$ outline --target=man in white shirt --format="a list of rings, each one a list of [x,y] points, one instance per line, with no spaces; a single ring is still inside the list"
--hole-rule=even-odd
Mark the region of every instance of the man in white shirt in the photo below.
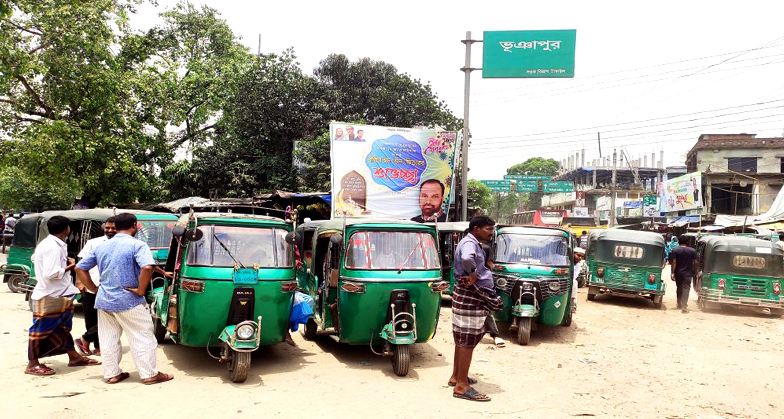
[[[69,367],[99,365],[98,361],[80,355],[75,349],[71,331],[74,311],[73,300],[79,291],[73,284],[71,273],[75,267],[75,261],[67,256],[67,246],[64,240],[70,232],[69,219],[62,216],[53,216],[46,222],[50,235],[39,243],[32,256],[37,283],[31,297],[33,301],[33,325],[29,328],[28,363],[25,373],[40,376],[53,375],[56,371],[39,362],[39,358],[64,354],[69,355]]]
[[[95,307],[96,294],[92,292],[83,285],[77,281],[77,286],[82,292],[82,302],[85,321],[86,333],[80,338],[76,338],[75,343],[77,350],[84,355],[93,355],[100,356],[100,344],[98,336],[98,313]],[[106,235],[88,240],[78,255],[81,260],[88,255],[101,244],[112,238],[116,234],[115,221],[115,217],[109,217],[103,225],[104,234]],[[89,270],[91,280],[97,288],[100,284],[100,273],[97,266]],[[89,347],[92,342],[95,348],[92,352]]]

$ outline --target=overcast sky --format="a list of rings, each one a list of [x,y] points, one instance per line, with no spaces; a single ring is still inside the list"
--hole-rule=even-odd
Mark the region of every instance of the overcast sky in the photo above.
[[[459,118],[463,116],[463,72],[465,31],[472,31],[474,39],[481,39],[483,30],[577,29],[575,79],[482,79],[480,71],[472,73],[470,119],[473,138],[469,156],[470,178],[500,179],[508,167],[534,156],[561,158],[584,147],[587,159],[598,158],[597,132],[602,132],[602,153],[624,145],[633,158],[665,148],[665,165],[684,165],[685,155],[701,133],[756,133],[760,136],[781,136],[784,131],[784,1],[745,1],[726,6],[714,1],[554,1],[529,2],[513,1],[419,1],[382,2],[366,1],[294,2],[240,1],[190,1],[217,9],[243,43],[256,52],[261,34],[261,53],[280,52],[292,46],[304,71],[309,74],[329,53],[342,53],[353,59],[365,57],[394,64],[398,69],[431,84],[437,94]],[[131,23],[141,30],[160,22],[157,15],[177,2],[160,0],[158,7],[143,5]],[[474,45],[472,67],[481,67],[482,43]]]

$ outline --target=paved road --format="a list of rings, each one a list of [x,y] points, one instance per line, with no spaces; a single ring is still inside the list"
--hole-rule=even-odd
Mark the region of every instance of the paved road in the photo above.
[[[528,348],[513,344],[498,350],[487,340],[476,350],[472,373],[481,381],[476,387],[494,397],[491,403],[475,403],[454,399],[445,384],[452,368],[451,317],[447,302],[434,341],[415,346],[410,377],[400,378],[393,375],[390,360],[374,356],[368,348],[339,345],[328,338],[309,343],[295,333],[298,349],[283,344],[262,349],[254,354],[251,374],[246,384],[229,383],[225,366],[211,359],[203,349],[180,347],[169,342],[158,347],[160,369],[175,374],[175,381],[158,386],[141,386],[128,352],[121,365],[131,373],[131,379],[113,387],[102,382],[100,367],[68,368],[64,355],[49,361],[58,374],[51,377],[33,377],[22,374],[26,360],[26,331],[31,319],[21,295],[0,290],[0,385],[5,396],[0,404],[0,417],[97,418],[153,417],[195,415],[202,417],[266,417],[280,416],[420,418],[487,417],[565,418],[582,416],[624,418],[783,418],[784,358],[784,321],[758,311],[748,310],[683,314],[674,308],[674,286],[672,282],[662,311],[654,309],[650,301],[601,296],[593,302],[585,301],[585,289],[580,290],[579,310],[572,327],[544,328],[534,334]],[[75,334],[85,331],[81,315],[77,312]]]

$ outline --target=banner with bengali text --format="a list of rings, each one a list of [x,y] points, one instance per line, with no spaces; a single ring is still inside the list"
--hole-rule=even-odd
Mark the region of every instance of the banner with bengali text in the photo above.
[[[356,217],[409,219],[417,221],[445,221],[454,189],[453,174],[458,147],[458,140],[455,132],[437,130],[400,128],[334,122],[330,124],[331,142],[332,194],[332,217]]]

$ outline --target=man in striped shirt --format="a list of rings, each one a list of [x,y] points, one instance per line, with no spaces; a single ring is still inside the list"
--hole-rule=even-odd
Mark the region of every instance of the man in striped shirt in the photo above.
[[[144,384],[154,384],[171,380],[173,376],[158,371],[156,365],[157,342],[155,338],[153,324],[144,294],[152,278],[155,262],[149,247],[143,242],[134,238],[138,229],[136,216],[129,213],[123,213],[115,216],[115,225],[117,232],[113,239],[102,243],[77,264],[76,271],[80,282],[90,291],[97,292],[95,306],[98,311],[98,331],[102,352],[105,379],[112,385],[128,378],[129,374],[120,370],[119,363],[122,357],[122,349],[120,338],[123,332],[127,333],[131,351],[135,363]],[[95,286],[88,271],[97,265],[101,276],[100,288]]]

